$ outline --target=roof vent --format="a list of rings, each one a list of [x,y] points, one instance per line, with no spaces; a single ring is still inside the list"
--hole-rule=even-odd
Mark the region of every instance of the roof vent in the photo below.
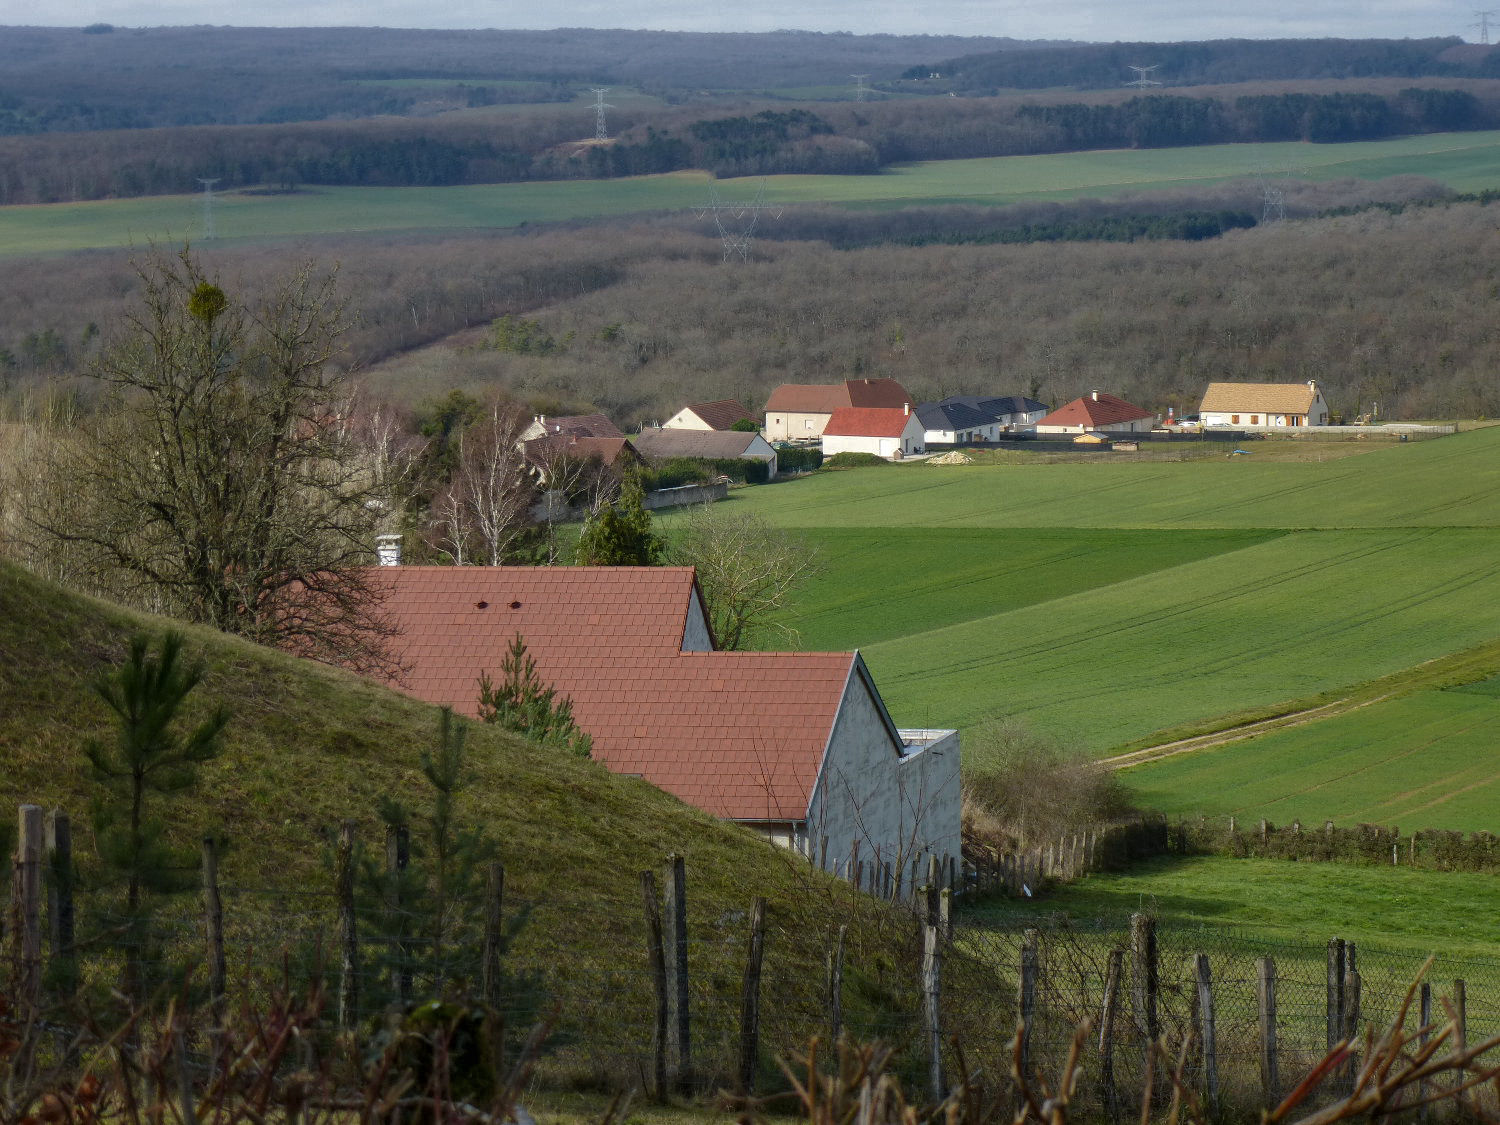
[[[512,610],[521,608],[521,602],[517,600],[514,600],[510,603],[510,607]]]
[[[396,567],[402,565],[402,535],[398,533],[384,533],[376,536],[376,550],[378,562],[380,566]]]
[[[475,608],[481,610],[488,608],[489,603],[485,600],[481,600],[475,603]]]

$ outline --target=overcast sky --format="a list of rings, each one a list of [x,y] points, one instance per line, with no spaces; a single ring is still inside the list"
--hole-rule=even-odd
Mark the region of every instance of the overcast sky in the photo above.
[[[1242,37],[1263,38],[1296,37],[1396,38],[1456,35],[1478,42],[1473,25],[1477,5],[1430,0],[1271,0],[1236,4],[1183,0],[944,0],[940,3],[910,3],[897,0],[752,0],[735,4],[668,0],[556,0],[543,4],[499,0],[254,0],[0,0],[0,24],[79,26],[100,21],[125,26],[204,24],[247,26],[376,26],[446,28],[528,28],[581,27],[708,31],[768,31],[782,28],[869,33],[986,35],[1102,41],[1125,40],[1164,41]]]

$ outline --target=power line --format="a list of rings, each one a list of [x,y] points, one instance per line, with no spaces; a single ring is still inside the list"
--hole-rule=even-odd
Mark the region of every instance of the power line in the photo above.
[[[216,236],[213,211],[213,187],[221,178],[203,178],[199,177],[198,182],[203,185],[203,231],[201,236],[203,240],[213,240]]]
[[[1158,87],[1162,85],[1160,81],[1153,80],[1148,76],[1159,68],[1160,64],[1147,67],[1131,66],[1126,67],[1137,74],[1136,79],[1125,84],[1129,87],[1141,88]]]
[[[595,95],[596,127],[595,140],[604,141],[609,139],[606,122],[606,110],[614,107],[604,101],[604,96],[610,88],[606,87],[591,88]]]

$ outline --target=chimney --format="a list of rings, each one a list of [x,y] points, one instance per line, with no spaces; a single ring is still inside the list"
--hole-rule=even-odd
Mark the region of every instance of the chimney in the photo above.
[[[910,414],[911,405],[909,401],[903,403],[903,410],[904,416],[909,416]]]
[[[402,565],[402,535],[398,533],[384,533],[376,536],[376,551],[379,565],[383,567],[398,567]]]
[[[1100,393],[1098,389],[1092,389],[1091,396],[1094,401],[1098,401]]]

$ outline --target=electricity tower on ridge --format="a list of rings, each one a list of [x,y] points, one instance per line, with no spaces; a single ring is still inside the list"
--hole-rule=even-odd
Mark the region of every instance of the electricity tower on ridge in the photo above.
[[[723,248],[723,260],[727,262],[737,257],[741,260],[748,260],[751,242],[761,213],[765,211],[773,212],[772,218],[779,218],[782,212],[781,205],[767,203],[764,198],[765,182],[762,178],[754,198],[749,201],[728,201],[720,198],[716,184],[710,186],[710,197],[708,203],[698,210],[699,218],[712,214]]]
[[[1260,167],[1253,172],[1261,191],[1263,204],[1261,219],[1262,224],[1278,221],[1284,221],[1286,217],[1286,205],[1287,185],[1293,176],[1304,171],[1301,169]]]
[[[220,178],[205,178],[199,177],[198,182],[203,185],[203,229],[201,237],[205,240],[213,240],[216,236],[213,211],[213,186],[218,182]]]
[[[1159,68],[1160,64],[1147,67],[1133,66],[1126,67],[1137,74],[1136,79],[1125,84],[1129,87],[1139,88],[1158,87],[1162,85],[1161,81],[1153,80],[1148,76]]]
[[[596,127],[595,140],[604,141],[609,139],[606,122],[606,110],[615,107],[604,101],[604,96],[610,88],[606,87],[590,88],[595,95],[594,108],[596,112]]]
[[[868,74],[851,74],[850,76],[856,83],[854,93],[855,101],[860,102],[865,101],[871,89],[866,84],[866,80],[871,76]]]
[[[1480,10],[1473,13],[1477,21],[1469,26],[1480,31],[1480,43],[1486,45],[1490,44],[1490,19],[1500,14],[1494,10]]]

